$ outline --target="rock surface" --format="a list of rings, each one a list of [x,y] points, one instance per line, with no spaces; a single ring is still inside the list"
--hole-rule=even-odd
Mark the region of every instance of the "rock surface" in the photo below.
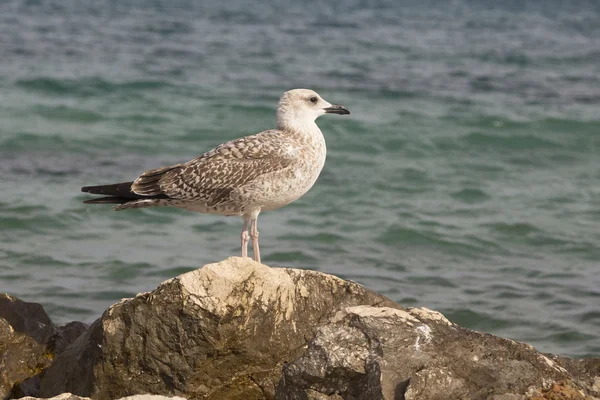
[[[5,294],[0,294],[0,318],[4,319],[12,328],[15,332],[25,334],[38,343],[44,344],[55,332],[55,327],[51,320],[41,305],[36,303],[25,302],[15,297]]]
[[[26,302],[6,294],[0,294],[0,400],[9,397],[21,397],[27,395],[37,395],[42,374],[46,368],[50,366],[54,357],[61,352],[81,334],[87,329],[86,325],[79,322],[73,322],[62,327],[56,328],[43,308],[40,304]]]
[[[600,397],[600,359],[576,361],[543,355],[529,345],[466,329],[452,323],[436,312],[422,308],[403,310],[382,307],[356,306],[347,308],[336,316],[331,323],[320,328],[303,356],[285,366],[277,389],[276,398],[289,400],[362,399],[366,400],[383,399],[427,400],[466,399],[514,400],[521,399],[591,399]]]
[[[0,295],[0,400],[8,397],[14,389],[15,385],[37,375],[50,365],[52,361],[52,354],[47,352],[46,343],[55,332],[54,326],[41,305],[34,303],[28,303],[8,295]]]
[[[378,305],[401,309],[398,305],[360,285],[318,272],[302,270],[271,268],[248,259],[231,258],[223,262],[209,265],[165,282],[151,293],[144,293],[111,306],[76,342],[57,357],[42,379],[40,396],[49,397],[65,392],[101,399],[113,399],[136,393],[149,393],[211,399],[257,399],[272,398],[284,364],[299,357],[318,326],[325,323],[339,311],[357,305]]]
[[[72,343],[87,330],[90,326],[78,321],[73,321],[57,328],[53,336],[50,337],[47,344],[50,351],[56,355],[61,353]]]
[[[159,395],[141,394],[137,394],[139,395],[129,396],[117,400],[187,400],[181,397],[168,397]],[[47,399],[50,400],[92,400],[88,397],[82,397],[68,393],[64,393],[57,396]],[[32,397],[23,397],[22,400],[41,400],[40,398]]]
[[[47,346],[33,349],[35,363],[41,348],[51,349],[58,355],[42,375],[38,397],[64,396],[60,400],[115,399],[138,393],[177,395],[188,399],[385,400],[489,399],[494,400],[548,399],[600,400],[600,359],[576,360],[539,353],[529,345],[465,329],[450,322],[439,313],[423,308],[406,309],[359,285],[320,272],[268,267],[243,258],[231,258],[218,264],[212,264],[164,282],[154,291],[123,300],[112,306],[83,334],[85,327],[75,322],[49,332],[43,329],[36,334]],[[31,335],[22,336],[0,317],[0,336],[5,332],[38,345]],[[13,317],[13,325],[32,329],[39,325]]]

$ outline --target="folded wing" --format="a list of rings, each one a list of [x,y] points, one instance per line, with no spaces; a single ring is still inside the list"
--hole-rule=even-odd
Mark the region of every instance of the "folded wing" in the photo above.
[[[232,191],[249,183],[261,176],[269,173],[283,170],[289,167],[294,161],[294,153],[283,139],[281,131],[266,131],[259,134],[234,140],[221,145],[197,158],[186,163],[147,171],[135,180],[131,186],[131,191],[135,194],[146,197],[165,196],[170,199],[205,202],[209,207],[229,202]]]

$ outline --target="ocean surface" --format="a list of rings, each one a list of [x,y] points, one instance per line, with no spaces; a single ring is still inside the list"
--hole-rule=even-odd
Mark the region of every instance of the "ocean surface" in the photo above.
[[[316,185],[307,195],[286,208],[262,214],[259,222],[263,260],[270,265],[319,270],[357,281],[405,306],[423,306],[443,312],[450,320],[467,327],[530,343],[542,351],[577,357],[600,356],[600,9],[597,2],[499,1],[294,1],[216,2],[212,4],[190,1],[7,1],[0,2],[0,291],[43,304],[55,322],[93,321],[113,302],[154,288],[163,280],[239,253],[240,219],[197,214],[173,209],[150,209],[115,212],[108,206],[85,206],[81,186],[129,181],[148,169],[189,160],[227,140],[275,127],[274,111],[279,95],[290,88],[314,88],[329,102],[344,104],[353,112],[348,116],[327,115],[317,120],[328,143],[328,160]]]

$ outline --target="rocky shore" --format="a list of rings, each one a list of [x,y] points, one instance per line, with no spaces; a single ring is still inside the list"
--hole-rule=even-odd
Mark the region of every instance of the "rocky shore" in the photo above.
[[[423,308],[404,308],[388,299],[357,284],[321,272],[269,267],[243,258],[230,258],[166,281],[153,291],[122,300],[110,307],[89,327],[79,321],[56,327],[39,304],[27,303],[9,295],[0,295],[0,399],[24,397],[74,399],[118,399],[138,394],[177,396],[189,399],[295,399],[299,400],[384,399],[482,399],[505,400],[530,399],[600,399],[600,358],[579,360],[539,353],[529,345],[466,329],[450,322],[440,313]]]

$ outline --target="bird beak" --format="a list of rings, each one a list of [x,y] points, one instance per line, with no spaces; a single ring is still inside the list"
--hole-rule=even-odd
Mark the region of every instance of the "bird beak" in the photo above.
[[[329,107],[324,108],[325,112],[325,113],[338,114],[342,115],[346,114],[350,114],[350,112],[345,106],[341,105],[332,105]]]

